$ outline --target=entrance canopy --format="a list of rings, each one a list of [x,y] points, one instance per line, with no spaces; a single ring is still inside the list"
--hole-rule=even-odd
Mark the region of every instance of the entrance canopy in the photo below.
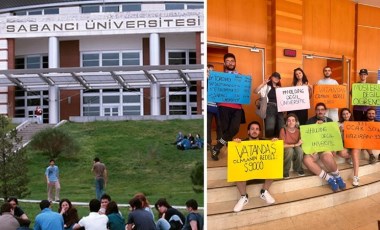
[[[20,70],[4,70],[0,71],[0,87],[9,86],[17,86],[25,90],[30,91],[48,90],[50,86],[56,86],[62,89],[101,89],[122,88],[126,89],[137,88],[149,88],[151,84],[158,83],[162,86],[191,86],[191,81],[203,80],[204,76],[203,65],[161,65],[159,66],[126,66],[104,67],[85,67],[63,68],[24,69]]]

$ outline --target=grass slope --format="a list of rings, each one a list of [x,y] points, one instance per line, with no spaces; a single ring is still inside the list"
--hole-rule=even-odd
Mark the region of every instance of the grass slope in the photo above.
[[[197,161],[203,161],[203,150],[193,150],[183,151],[177,150],[175,145],[170,144],[175,140],[176,135],[180,130],[184,133],[200,133],[203,137],[203,120],[172,120],[170,121],[132,121],[77,123],[68,123],[61,127],[71,133],[81,143],[81,152],[75,155],[61,155],[55,160],[60,169],[61,191],[61,198],[68,198],[73,201],[87,202],[95,196],[94,178],[91,172],[94,157],[98,156],[107,167],[109,174],[109,181],[106,188],[106,192],[111,195],[112,199],[119,203],[127,203],[138,192],[143,192],[153,205],[158,198],[165,197],[173,205],[184,205],[187,200],[191,198],[196,199],[203,207],[203,193],[195,193],[192,189],[190,173]],[[29,150],[29,171],[31,195],[26,198],[39,200],[46,199],[46,182],[44,174],[45,169],[48,165],[49,157],[39,152]]]

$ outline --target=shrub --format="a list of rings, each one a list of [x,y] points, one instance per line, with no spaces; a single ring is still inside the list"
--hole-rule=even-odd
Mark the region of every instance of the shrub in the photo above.
[[[57,157],[58,155],[62,154],[66,154],[68,155],[77,153],[80,149],[78,142],[71,136],[66,132],[60,129],[54,128],[47,128],[37,133],[33,136],[30,144],[32,148],[43,152],[53,159]]]
[[[193,190],[197,193],[199,193],[203,192],[204,182],[204,166],[203,162],[197,162],[192,171],[190,176],[192,181],[193,186]]]

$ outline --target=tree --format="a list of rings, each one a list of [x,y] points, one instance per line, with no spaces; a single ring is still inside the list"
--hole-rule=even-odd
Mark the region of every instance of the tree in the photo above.
[[[192,170],[190,177],[192,181],[193,186],[193,190],[197,193],[199,193],[203,192],[204,180],[204,166],[203,162],[197,162],[193,169]]]
[[[32,148],[42,151],[50,157],[50,159],[55,159],[61,154],[65,154],[69,155],[70,154],[74,155],[75,153],[79,152],[80,148],[79,144],[68,132],[61,129],[55,128],[48,128],[40,131],[33,136],[30,144]]]
[[[0,115],[0,196],[6,199],[10,196],[15,196],[19,198],[22,198],[30,194],[28,187],[29,178],[27,176],[27,160],[25,152],[25,149],[17,149],[17,146],[21,146],[21,138],[17,137],[17,129],[11,129],[9,119],[3,115]]]

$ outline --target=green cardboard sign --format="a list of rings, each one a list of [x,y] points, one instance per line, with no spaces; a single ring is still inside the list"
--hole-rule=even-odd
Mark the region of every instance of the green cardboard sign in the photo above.
[[[320,124],[304,125],[300,126],[301,136],[301,140],[303,141],[302,148],[305,154],[311,154],[319,152],[330,151],[339,151],[343,149],[343,144],[341,135],[338,124],[337,122],[327,122]]]
[[[352,105],[375,106],[380,106],[380,84],[376,84],[358,83],[354,83],[356,84],[352,84]]]

